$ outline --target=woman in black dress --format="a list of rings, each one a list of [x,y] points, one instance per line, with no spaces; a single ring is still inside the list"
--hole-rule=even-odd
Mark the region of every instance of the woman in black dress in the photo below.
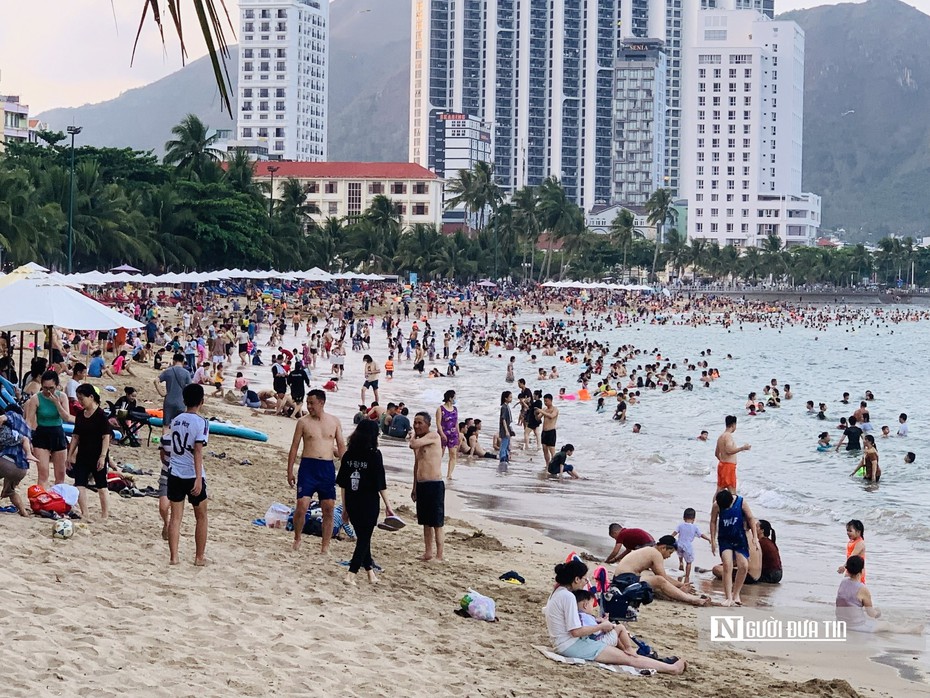
[[[384,501],[387,516],[394,516],[386,495],[386,480],[382,455],[378,447],[378,423],[368,418],[360,422],[348,440],[347,450],[342,457],[337,477],[337,483],[342,490],[343,514],[343,523],[351,523],[356,533],[356,545],[345,582],[354,585],[359,568],[366,568],[370,583],[376,584],[378,580],[374,572],[371,551],[371,538],[380,514],[380,499]]]

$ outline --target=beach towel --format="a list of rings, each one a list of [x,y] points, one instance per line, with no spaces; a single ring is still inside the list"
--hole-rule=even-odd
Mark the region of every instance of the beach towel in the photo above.
[[[565,657],[557,654],[546,647],[533,645],[532,647],[549,659],[563,664],[580,665],[589,664],[614,673],[626,673],[635,676],[650,676],[656,673],[654,669],[637,669],[628,666],[614,665],[609,665],[597,662],[590,662],[582,659]]]

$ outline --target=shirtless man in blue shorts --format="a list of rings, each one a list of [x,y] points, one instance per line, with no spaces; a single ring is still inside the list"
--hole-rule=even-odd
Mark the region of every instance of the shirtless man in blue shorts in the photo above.
[[[312,495],[318,494],[323,516],[321,555],[328,552],[333,530],[333,515],[336,496],[336,473],[334,458],[341,458],[346,449],[340,423],[337,417],[325,413],[326,392],[315,388],[307,394],[308,414],[300,418],[295,425],[295,431],[288,457],[287,477],[289,486],[297,488],[297,501],[294,516],[294,535],[293,550],[299,550],[303,526]],[[302,441],[301,462],[295,479],[294,466]]]

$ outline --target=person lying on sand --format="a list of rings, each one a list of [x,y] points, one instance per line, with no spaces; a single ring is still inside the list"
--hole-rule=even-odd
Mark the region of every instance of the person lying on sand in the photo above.
[[[709,605],[710,597],[695,595],[691,584],[671,579],[665,570],[664,563],[677,549],[677,541],[672,535],[661,536],[654,547],[644,547],[629,553],[615,566],[614,575],[634,574],[642,577],[641,581],[647,582],[656,592],[669,600],[685,602],[697,606]]]

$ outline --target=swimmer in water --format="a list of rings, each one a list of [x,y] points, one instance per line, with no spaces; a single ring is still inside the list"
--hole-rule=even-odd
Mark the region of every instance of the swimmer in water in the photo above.
[[[706,430],[702,430],[700,433],[696,438],[696,440],[705,442],[708,441],[709,437],[709,432]]]
[[[830,436],[828,432],[822,432],[819,436],[817,450],[823,452],[828,451],[832,448],[832,444],[830,442]]]
[[[881,427],[881,437],[884,438],[889,438],[890,434],[890,427],[886,425],[885,425]]]
[[[904,457],[904,462],[906,465],[914,463],[916,459],[916,455],[912,452],[908,452]]]
[[[635,423],[632,429],[632,433],[637,433],[637,434],[641,432],[641,424],[637,423]]]

